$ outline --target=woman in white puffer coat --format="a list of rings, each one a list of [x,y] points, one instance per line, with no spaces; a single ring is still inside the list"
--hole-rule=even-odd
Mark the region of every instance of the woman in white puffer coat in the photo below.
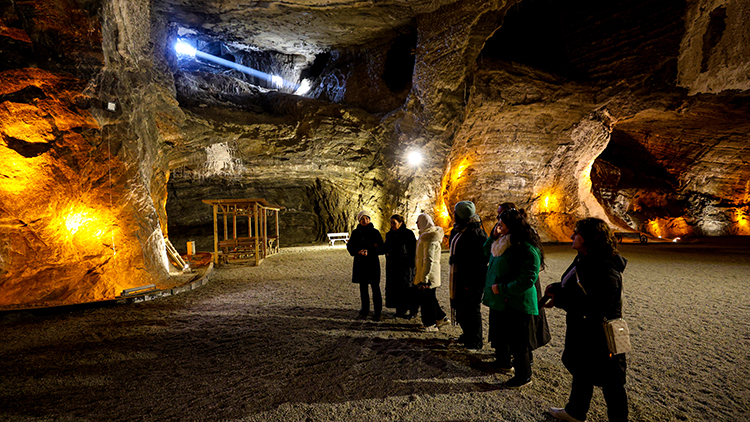
[[[413,283],[419,288],[420,294],[421,319],[423,324],[422,331],[438,331],[438,327],[450,322],[436,299],[436,290],[441,284],[440,262],[442,249],[441,245],[444,233],[442,228],[435,225],[431,217],[426,214],[420,214],[417,219],[417,226],[419,230],[419,237],[416,248],[416,275]]]

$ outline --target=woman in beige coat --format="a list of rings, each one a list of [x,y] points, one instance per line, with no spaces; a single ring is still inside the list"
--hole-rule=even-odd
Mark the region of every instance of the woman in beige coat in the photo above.
[[[420,294],[421,318],[423,325],[419,330],[424,331],[438,331],[438,327],[450,322],[436,299],[436,290],[441,284],[440,262],[442,249],[441,245],[444,233],[442,228],[436,226],[430,216],[426,214],[420,214],[417,219],[417,226],[419,230],[419,236],[416,249],[416,275],[413,283],[419,288]]]

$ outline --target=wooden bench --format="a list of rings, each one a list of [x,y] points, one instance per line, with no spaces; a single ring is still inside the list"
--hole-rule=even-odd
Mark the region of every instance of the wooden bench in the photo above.
[[[337,241],[343,241],[348,244],[349,238],[349,233],[345,232],[343,233],[328,233],[327,235],[330,246],[334,246],[336,240]]]
[[[638,232],[615,232],[614,235],[616,239],[619,243],[623,243],[623,238],[631,238],[639,240],[640,243],[645,244],[649,241],[645,234]]]

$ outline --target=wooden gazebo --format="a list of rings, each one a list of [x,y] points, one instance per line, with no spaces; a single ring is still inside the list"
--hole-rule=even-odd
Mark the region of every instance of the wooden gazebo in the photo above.
[[[215,265],[232,260],[254,258],[254,265],[259,265],[266,257],[279,251],[279,221],[278,212],[285,207],[269,204],[265,199],[204,199],[202,202],[213,206],[214,242],[213,260]],[[223,239],[220,241],[218,228],[220,215],[223,222]],[[247,231],[245,234],[242,225],[238,226],[238,219],[247,219]],[[275,221],[269,234],[269,215],[273,215]],[[231,218],[231,238],[229,234],[229,222]]]

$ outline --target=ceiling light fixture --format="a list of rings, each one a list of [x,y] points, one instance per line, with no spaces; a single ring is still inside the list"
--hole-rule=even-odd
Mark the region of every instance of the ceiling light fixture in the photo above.
[[[407,163],[412,166],[417,166],[421,164],[423,160],[423,156],[421,152],[417,151],[412,151],[408,153],[407,158]]]

